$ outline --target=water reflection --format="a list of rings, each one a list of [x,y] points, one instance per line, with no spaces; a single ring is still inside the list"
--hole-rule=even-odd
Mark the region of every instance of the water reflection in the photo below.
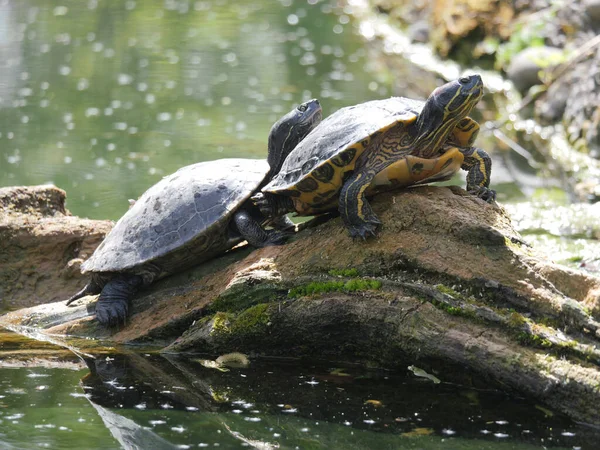
[[[76,214],[99,218],[118,218],[127,210],[127,198],[135,198],[158,179],[182,166],[202,160],[233,156],[265,157],[266,137],[271,124],[283,113],[302,100],[317,97],[323,101],[327,114],[341,106],[391,94],[386,87],[372,81],[361,39],[354,34],[354,26],[348,16],[325,1],[228,1],[148,0],[80,1],[23,0],[18,2],[0,1],[0,52],[4,66],[0,74],[0,185],[54,183],[68,191],[70,209]]]

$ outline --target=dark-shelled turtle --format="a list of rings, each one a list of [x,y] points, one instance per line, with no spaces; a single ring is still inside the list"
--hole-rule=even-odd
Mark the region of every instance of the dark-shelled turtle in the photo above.
[[[468,116],[483,94],[483,84],[480,75],[470,75],[448,83],[434,90],[426,101],[397,97],[372,101],[341,109],[323,120],[286,158],[281,169],[254,199],[265,214],[273,216],[294,211],[301,215],[311,215],[334,208],[337,203],[344,222],[352,237],[373,235],[380,222],[371,209],[366,196],[375,192],[395,187],[448,179],[460,168],[467,170],[467,190],[488,202],[495,200],[495,191],[489,189],[491,160],[486,152],[473,146],[480,126]]]
[[[184,167],[160,181],[145,192],[122,217],[89,259],[82,264],[82,272],[91,274],[91,280],[83,289],[68,300],[67,305],[86,295],[100,293],[96,308],[96,316],[100,323],[110,326],[124,322],[127,316],[129,300],[138,289],[160,278],[205,261],[226,251],[245,239],[252,245],[258,247],[282,243],[288,234],[285,230],[291,223],[287,217],[280,215],[268,221],[248,198],[270,179],[269,174],[277,173],[286,155],[321,121],[321,108],[317,100],[311,100],[297,107],[274,124],[269,135],[269,160],[224,159],[199,163]],[[268,222],[279,230],[266,230],[262,227]]]

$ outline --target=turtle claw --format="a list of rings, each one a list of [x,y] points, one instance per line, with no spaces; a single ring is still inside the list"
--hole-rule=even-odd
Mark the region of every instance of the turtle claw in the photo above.
[[[111,327],[120,325],[125,323],[128,313],[128,302],[125,300],[118,299],[120,300],[100,301],[96,304],[96,317],[100,324],[106,327]]]
[[[382,223],[378,220],[374,221],[370,220],[371,221],[366,221],[360,224],[351,224],[347,226],[349,233],[352,238],[360,238],[365,242],[370,236],[374,237],[377,235],[376,231],[378,227]]]
[[[271,216],[273,212],[271,205],[266,196],[261,191],[251,197],[251,201],[258,207],[263,214],[267,216]]]
[[[483,186],[468,190],[469,193],[476,196],[480,198],[488,203],[494,202],[496,198],[496,191]]]
[[[273,230],[269,232],[269,236],[267,240],[263,246],[271,246],[282,245],[286,243],[286,241],[295,233],[284,231],[277,231]]]

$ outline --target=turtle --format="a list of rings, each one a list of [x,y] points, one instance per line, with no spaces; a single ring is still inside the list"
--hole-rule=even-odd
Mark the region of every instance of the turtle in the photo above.
[[[493,202],[497,194],[489,188],[492,160],[485,151],[473,146],[479,130],[479,124],[468,115],[483,95],[483,83],[479,75],[473,74],[449,82],[435,89],[426,101],[397,97],[370,101],[341,109],[326,118],[310,132],[286,158],[280,171],[252,198],[266,216],[275,216],[287,212],[295,212],[299,215],[313,215],[338,207],[344,223],[351,236],[365,238],[375,234],[380,222],[365,197],[392,188],[449,179],[460,168],[467,170],[467,191],[488,202]]]
[[[288,228],[294,224],[283,215],[266,219],[248,198],[280,170],[284,157],[321,121],[321,107],[317,99],[313,99],[298,106],[273,125],[269,135],[267,160],[234,158],[196,163],[182,168],[161,180],[146,191],[121,218],[92,255],[81,266],[82,272],[91,274],[90,282],[80,291],[67,300],[67,305],[86,295],[100,294],[96,307],[96,318],[102,325],[113,326],[124,322],[128,312],[129,300],[138,289],[156,280],[207,260],[224,252],[244,240],[257,247],[282,243],[289,234]],[[278,229],[264,230],[263,225],[267,223]]]

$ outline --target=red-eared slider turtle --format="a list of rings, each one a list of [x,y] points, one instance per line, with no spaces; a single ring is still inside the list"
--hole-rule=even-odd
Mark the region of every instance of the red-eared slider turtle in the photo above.
[[[276,173],[287,155],[310,131],[321,119],[321,108],[317,100],[312,100],[299,106],[282,118],[272,127],[269,137],[269,160],[223,159],[190,165],[163,179],[146,191],[117,223],[91,257],[82,264],[82,273],[91,273],[91,279],[87,286],[68,300],[67,304],[86,295],[100,293],[96,308],[96,316],[100,323],[111,326],[125,321],[127,315],[129,300],[139,288],[159,278],[205,261],[228,250],[244,239],[256,247],[282,243],[288,234],[283,230],[265,230],[262,226],[266,219],[248,198],[269,179],[270,168]],[[289,220],[285,216],[274,218],[270,223],[281,229],[290,225]]]
[[[366,198],[367,194],[392,187],[448,179],[460,166],[467,171],[467,190],[488,202],[495,200],[495,192],[489,189],[491,160],[485,151],[472,146],[480,126],[467,116],[483,95],[483,84],[480,75],[470,75],[448,83],[436,89],[425,102],[401,97],[372,101],[341,109],[321,122],[286,158],[280,172],[254,198],[264,214],[273,216],[292,211],[302,215],[310,215],[330,209],[338,202],[341,216],[352,237],[373,235],[380,222],[373,212]]]

